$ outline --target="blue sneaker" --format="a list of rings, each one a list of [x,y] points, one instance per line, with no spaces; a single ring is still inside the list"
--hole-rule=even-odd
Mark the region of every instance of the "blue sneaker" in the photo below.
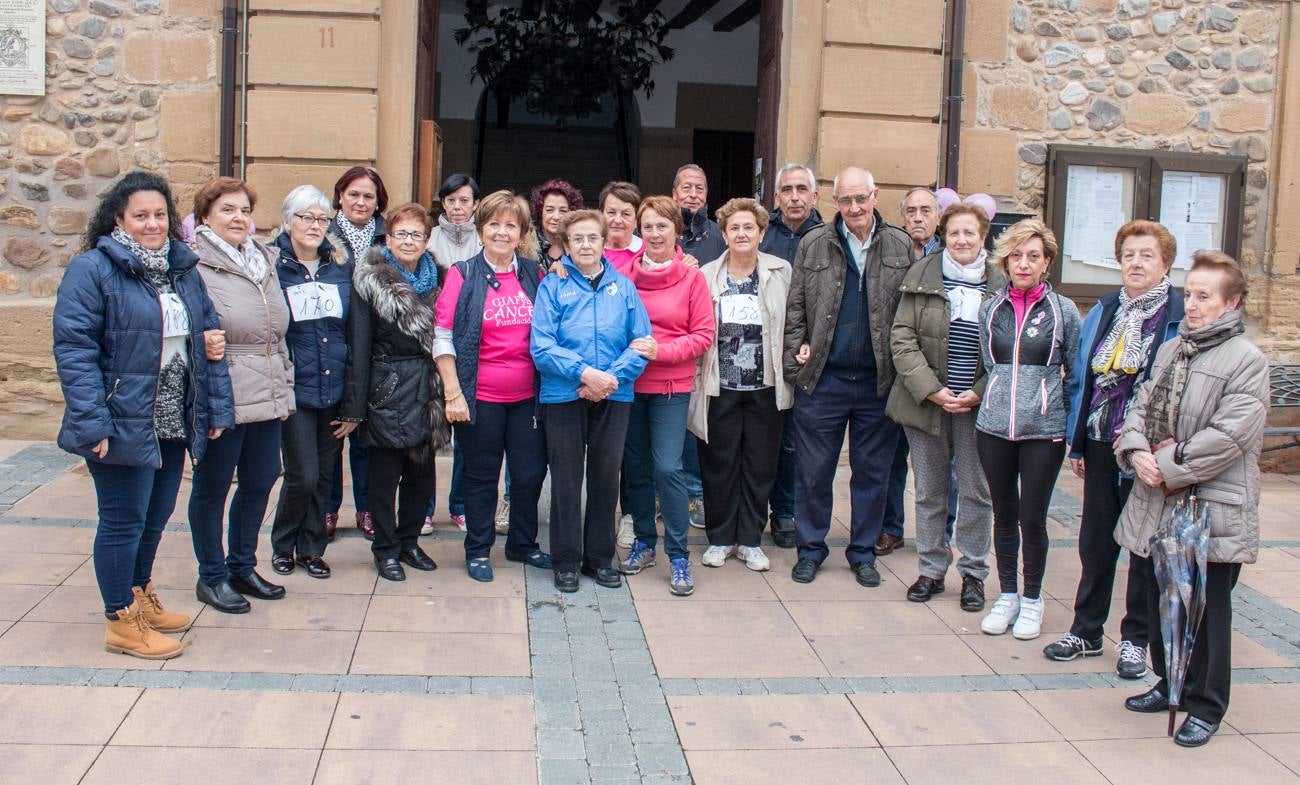
[[[654,547],[646,545],[639,540],[635,540],[626,559],[619,563],[619,571],[628,575],[633,575],[654,566],[656,552]]]
[[[673,594],[679,596],[689,596],[694,592],[694,586],[690,572],[690,563],[688,558],[671,559],[672,573],[670,581],[670,589]]]

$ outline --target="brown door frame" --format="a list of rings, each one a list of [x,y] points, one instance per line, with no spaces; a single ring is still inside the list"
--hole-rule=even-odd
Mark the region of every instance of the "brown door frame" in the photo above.
[[[781,81],[781,57],[783,0],[762,0],[759,17],[759,48],[756,69],[757,103],[754,150],[755,160],[762,159],[762,201],[770,209],[774,203],[775,175],[783,163],[776,160],[778,130],[780,117]]]
[[[440,160],[440,135],[434,122],[436,108],[438,23],[440,0],[418,0],[416,73],[414,103],[414,149],[412,157],[412,185],[414,198],[426,207],[431,206]]]

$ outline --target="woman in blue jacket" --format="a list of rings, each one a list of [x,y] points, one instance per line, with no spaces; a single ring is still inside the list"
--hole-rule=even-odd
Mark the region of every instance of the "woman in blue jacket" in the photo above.
[[[313,185],[302,185],[289,192],[282,205],[282,231],[272,244],[281,252],[276,268],[291,313],[286,340],[295,371],[294,389],[297,409],[282,425],[284,479],[271,534],[273,570],[288,575],[300,564],[310,577],[325,579],[332,573],[323,556],[328,540],[324,517],[341,451],[343,434],[339,417],[348,357],[347,328],[353,266],[324,238],[332,212],[329,198]]]
[[[649,317],[631,281],[602,257],[607,233],[602,217],[593,210],[570,212],[561,226],[566,253],[562,260],[568,275],[548,275],[539,286],[534,306],[530,350],[541,378],[540,397],[546,434],[552,493],[551,542],[555,586],[562,592],[578,591],[578,571],[606,587],[620,587],[622,579],[611,563],[616,551],[612,523],[619,493],[619,472],[635,383],[655,349]],[[587,500],[585,511],[580,507],[585,473]]]
[[[93,550],[94,567],[107,618],[106,649],[147,659],[167,659],[181,654],[182,643],[161,633],[182,633],[192,622],[185,614],[166,612],[154,589],[150,574],[162,531],[174,508],[187,448],[194,462],[202,458],[208,442],[235,425],[231,386],[216,334],[210,355],[205,349],[205,331],[218,329],[218,318],[195,266],[198,258],[180,240],[180,225],[168,184],[156,175],[135,171],[119,180],[102,199],[85,234],[83,252],[71,261],[60,284],[53,320],[54,352],[66,405],[58,445],[85,458],[96,489],[99,519]]]

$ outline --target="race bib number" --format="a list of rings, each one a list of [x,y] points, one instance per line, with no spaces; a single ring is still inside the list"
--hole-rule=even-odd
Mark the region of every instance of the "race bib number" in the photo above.
[[[174,293],[165,293],[160,296],[163,321],[163,338],[188,336],[190,332],[190,323],[189,314],[180,297]]]
[[[758,296],[751,294],[734,294],[721,297],[721,321],[725,323],[744,325],[762,325]]]
[[[342,303],[337,285],[317,282],[310,282],[288,287],[286,292],[293,319],[299,322],[314,320],[330,317],[342,318]]]

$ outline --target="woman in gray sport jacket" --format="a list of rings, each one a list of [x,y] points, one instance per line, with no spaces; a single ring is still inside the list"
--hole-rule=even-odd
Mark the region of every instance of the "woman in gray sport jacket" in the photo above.
[[[1054,292],[1045,279],[1059,249],[1053,233],[1040,219],[1026,219],[1009,228],[996,242],[995,263],[1007,273],[1008,285],[980,308],[981,353],[988,380],[976,423],[978,452],[987,479],[994,510],[994,544],[1001,594],[980,627],[987,634],[1003,634],[1010,626],[1016,639],[1031,640],[1040,634],[1044,603],[1040,595],[1048,544],[1046,518],[1051,495],[1066,452],[1065,430],[1073,388],[1077,383],[1072,372],[1077,351],[1081,319],[1074,303]],[[1023,538],[1023,597],[1018,592],[1017,560]]]

